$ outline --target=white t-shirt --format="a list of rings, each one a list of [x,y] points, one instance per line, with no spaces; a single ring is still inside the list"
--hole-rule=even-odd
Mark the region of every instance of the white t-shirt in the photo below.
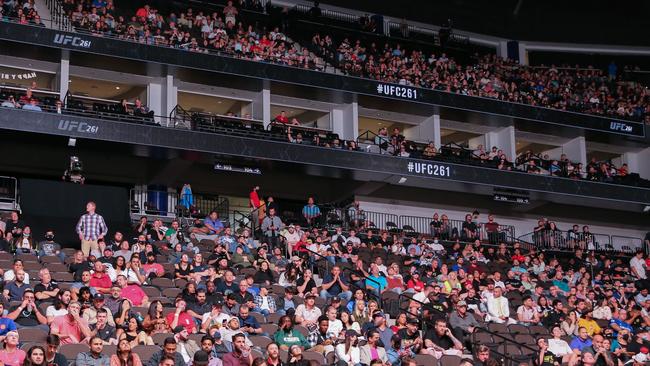
[[[296,317],[300,316],[301,317],[305,320],[315,322],[317,322],[318,319],[322,314],[321,310],[317,307],[316,306],[311,310],[307,309],[305,305],[301,303],[296,309],[295,313]]]
[[[413,299],[421,303],[427,304],[430,302],[424,291],[419,291],[421,292],[417,292],[414,296],[413,294]]]
[[[553,339],[553,338],[547,340],[549,346],[548,350],[556,356],[559,357],[567,354],[571,354],[573,352],[567,342],[561,339]]]
[[[640,259],[635,256],[630,260],[630,266],[635,269],[640,279],[647,279],[645,268],[645,261],[644,259]]]
[[[68,314],[68,310],[64,308],[57,310],[56,309],[54,306],[48,306],[46,310],[46,317],[54,317]]]
[[[3,276],[5,283],[7,283],[14,280],[15,279],[15,275],[13,269],[9,269],[11,270],[6,271]],[[28,273],[26,271],[24,274],[24,281],[22,281],[26,284],[29,284],[30,282],[30,278]]]
[[[338,336],[343,329],[343,325],[341,321],[339,319],[335,319],[337,320],[331,321],[330,319],[329,324],[327,331],[327,333],[332,333],[337,335]]]

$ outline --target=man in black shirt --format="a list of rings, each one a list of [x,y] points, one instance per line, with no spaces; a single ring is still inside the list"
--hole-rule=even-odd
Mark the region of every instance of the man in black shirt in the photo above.
[[[399,330],[398,334],[402,342],[402,346],[405,350],[408,349],[417,354],[423,346],[423,342],[418,331],[419,323],[417,319],[412,318],[408,320],[406,328]]]
[[[65,356],[57,352],[60,345],[60,338],[56,335],[48,335],[46,339],[46,351],[45,356],[44,363],[50,366],[68,366],[68,362]]]
[[[558,361],[553,353],[548,350],[548,344],[544,338],[538,338],[537,343],[540,349],[538,355],[534,360],[534,364],[537,366],[555,366]]]
[[[89,327],[93,334],[91,335],[101,338],[105,345],[116,344],[117,340],[115,336],[115,327],[110,326],[108,323],[108,312],[105,308],[101,308],[96,310],[96,323],[89,325]]]
[[[462,354],[463,344],[458,339],[454,337],[445,320],[443,319],[437,319],[434,324],[434,327],[426,332],[424,339],[424,344],[428,351],[433,355],[433,351],[440,351],[448,353],[451,350],[458,350],[458,355]]]
[[[555,325],[559,325],[566,317],[566,314],[562,311],[563,307],[563,303],[557,299],[553,301],[553,310],[547,313],[547,315],[543,318],[542,322],[545,326],[550,328]]]
[[[466,241],[472,241],[478,238],[477,225],[472,220],[472,215],[467,213],[465,220],[462,224],[461,240]]]
[[[243,305],[247,305],[251,308],[254,308],[254,298],[252,294],[248,290],[249,286],[247,280],[241,280],[239,284],[239,290],[234,294],[236,300],[238,304]]]
[[[5,228],[5,233],[12,233],[13,237],[17,237],[21,235],[22,229],[26,226],[24,221],[19,218],[18,212],[14,211],[10,213],[10,217],[5,223],[6,227]]]
[[[34,288],[35,296],[37,300],[41,301],[48,300],[52,300],[56,297],[59,292],[59,287],[57,283],[51,280],[51,276],[49,270],[46,268],[42,268],[39,272],[40,283],[36,284]]]

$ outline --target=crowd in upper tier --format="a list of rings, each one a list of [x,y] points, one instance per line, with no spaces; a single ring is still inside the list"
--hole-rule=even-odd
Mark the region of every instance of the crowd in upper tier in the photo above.
[[[516,61],[491,55],[475,55],[473,62],[462,64],[444,52],[431,53],[416,49],[407,49],[397,43],[365,44],[351,37],[337,40],[323,32],[314,35],[311,44],[298,45],[286,32],[289,12],[285,10],[277,24],[271,26],[248,20],[241,13],[242,9],[264,11],[258,0],[234,2],[229,0],[221,11],[204,11],[191,8],[183,9],[177,13],[162,14],[154,7],[145,5],[132,14],[124,13],[115,8],[112,0],[96,0],[90,1],[66,0],[62,3],[75,29],[99,36],[109,35],[145,44],[174,47],[196,52],[214,52],[257,61],[272,62],[296,67],[325,70],[327,61],[345,73],[390,82],[474,96],[493,98],[506,101],[624,119],[650,122],[650,91],[643,84],[627,79],[614,63],[606,70],[591,67],[567,66],[534,67],[521,65]],[[25,24],[41,24],[40,16],[32,1],[3,1],[1,8],[3,17],[14,18]]]

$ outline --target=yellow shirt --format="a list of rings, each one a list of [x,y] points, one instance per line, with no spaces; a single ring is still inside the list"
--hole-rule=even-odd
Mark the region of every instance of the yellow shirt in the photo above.
[[[579,319],[577,323],[578,327],[584,327],[589,335],[589,336],[593,336],[594,334],[598,334],[601,332],[601,328],[598,325],[595,320],[589,320],[582,318],[580,319]]]

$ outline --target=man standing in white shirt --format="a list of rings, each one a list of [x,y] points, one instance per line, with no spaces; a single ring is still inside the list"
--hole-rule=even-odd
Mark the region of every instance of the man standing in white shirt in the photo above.
[[[636,253],[634,257],[630,261],[630,265],[633,275],[637,278],[641,280],[647,280],[646,271],[646,266],[645,261],[642,256],[644,255],[643,251],[639,249]]]

